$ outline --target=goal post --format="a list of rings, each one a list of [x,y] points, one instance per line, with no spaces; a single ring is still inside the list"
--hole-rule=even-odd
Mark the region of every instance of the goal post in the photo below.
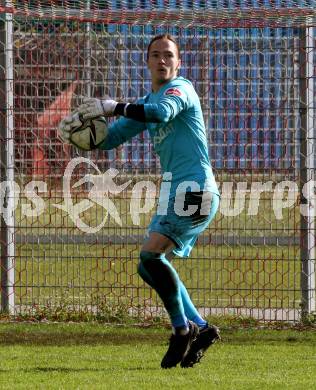
[[[315,67],[314,63],[315,49],[315,36],[313,27],[300,28],[300,68],[301,72],[300,77],[300,119],[301,123],[300,128],[300,178],[301,204],[305,207],[305,211],[301,216],[301,259],[302,263],[301,278],[302,304],[302,316],[303,318],[315,313],[316,309],[315,264],[315,210],[316,204],[311,200],[315,199],[316,182],[315,181],[315,150],[316,144],[315,139],[316,135],[315,102]]]
[[[14,92],[13,81],[14,68],[13,45],[13,17],[11,13],[5,13],[0,19],[0,107],[1,105],[0,118],[1,165],[0,167],[1,177],[1,218],[1,232],[0,236],[1,244],[1,311],[5,313],[14,314],[14,274],[15,252],[15,207],[16,197],[20,195],[15,192],[15,176],[14,139]],[[8,8],[12,5],[11,1],[5,1]]]

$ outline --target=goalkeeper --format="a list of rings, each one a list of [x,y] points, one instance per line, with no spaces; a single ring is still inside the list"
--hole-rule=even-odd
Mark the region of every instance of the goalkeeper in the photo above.
[[[76,110],[86,119],[102,116],[121,116],[109,126],[108,135],[99,148],[105,150],[113,149],[143,131],[148,130],[156,153],[159,155],[165,184],[161,189],[158,209],[151,222],[141,250],[138,271],[143,280],[156,290],[169,314],[172,325],[172,333],[168,349],[161,362],[161,368],[170,368],[180,363],[182,367],[190,367],[197,363],[207,348],[219,338],[219,333],[217,328],[208,324],[201,316],[193,304],[185,287],[171,263],[172,256],[188,257],[198,236],[209,224],[214,217],[219,204],[219,194],[209,161],[206,134],[200,102],[191,82],[177,75],[181,64],[179,48],[175,40],[168,33],[154,37],[147,48],[147,64],[152,78],[152,92],[140,99],[134,104],[117,102],[109,99],[101,100],[94,98],[87,98]],[[71,116],[64,119],[59,126],[60,137],[65,141],[69,140],[73,120]],[[163,187],[168,189],[168,183],[170,191],[164,191]]]

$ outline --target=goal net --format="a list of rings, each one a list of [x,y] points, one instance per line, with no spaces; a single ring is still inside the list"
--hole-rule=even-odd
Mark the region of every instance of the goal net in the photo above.
[[[14,232],[5,230],[2,246],[11,262],[2,262],[2,274],[13,271],[8,279],[2,279],[2,301],[14,294],[14,312],[33,312],[39,307],[71,307],[75,311],[90,311],[119,318],[122,308],[138,319],[162,315],[159,299],[140,281],[136,271],[138,253],[153,210],[141,215],[141,223],[135,223],[130,214],[130,205],[134,187],[140,180],[149,180],[158,185],[160,166],[146,132],[115,150],[84,153],[60,143],[56,130],[59,121],[80,103],[85,96],[103,97],[107,95],[119,100],[131,102],[150,91],[150,76],[146,66],[146,48],[153,36],[169,32],[178,40],[182,59],[181,75],[191,80],[200,98],[206,125],[210,157],[222,194],[222,203],[216,219],[200,239],[189,261],[176,260],[175,264],[194,301],[204,314],[232,313],[252,316],[264,320],[297,320],[301,318],[302,301],[309,312],[313,311],[315,295],[313,220],[310,213],[302,219],[300,200],[303,183],[314,179],[313,132],[315,125],[315,42],[316,4],[314,0],[184,1],[137,0],[105,1],[53,1],[6,1],[0,0],[1,45],[5,49],[0,64],[2,79],[0,87],[1,103],[8,109],[0,112],[2,126],[1,141],[10,144],[9,134],[13,134],[14,148],[11,158],[16,200],[12,206],[15,215]],[[88,198],[92,183],[74,187],[65,195],[64,173],[69,163],[81,155],[92,164],[82,162],[73,169],[70,187],[89,173],[96,174],[114,168],[118,170],[117,184],[131,183],[113,200],[120,215],[121,225],[106,216],[103,206],[90,200],[90,206],[80,217],[86,226],[99,227],[92,235],[80,228],[62,207],[68,195],[75,205]],[[13,118],[12,133],[8,133],[8,118]],[[12,24],[12,47],[8,33],[8,23]],[[4,69],[12,69],[12,81]],[[1,210],[6,211],[4,195]],[[4,184],[1,188],[3,195],[7,188]]]

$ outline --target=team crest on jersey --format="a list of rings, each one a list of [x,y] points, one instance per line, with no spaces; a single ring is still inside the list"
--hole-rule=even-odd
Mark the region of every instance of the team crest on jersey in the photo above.
[[[180,90],[177,88],[170,88],[166,90],[164,94],[165,95],[169,95],[180,96],[182,95]]]

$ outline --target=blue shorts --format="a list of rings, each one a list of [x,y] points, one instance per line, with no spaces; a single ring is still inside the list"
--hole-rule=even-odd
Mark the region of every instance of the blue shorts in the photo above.
[[[209,197],[208,203],[203,201],[203,210],[201,213],[201,208],[203,192],[197,193],[189,192],[185,194],[184,206],[183,210],[186,210],[189,205],[198,206],[197,210],[190,216],[179,215],[175,211],[175,198],[171,198],[166,209],[166,215],[161,215],[155,214],[152,219],[147,232],[147,238],[150,232],[157,232],[171,239],[175,243],[176,247],[173,251],[175,254],[181,257],[188,257],[197,239],[199,234],[201,234],[213,219],[217,211],[219,204],[219,195],[208,193]]]

